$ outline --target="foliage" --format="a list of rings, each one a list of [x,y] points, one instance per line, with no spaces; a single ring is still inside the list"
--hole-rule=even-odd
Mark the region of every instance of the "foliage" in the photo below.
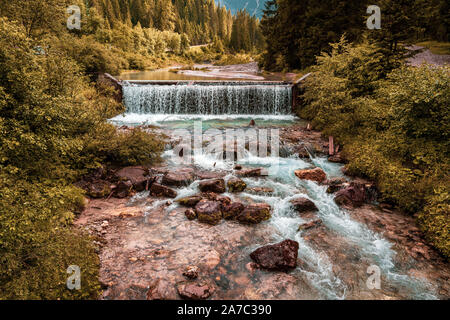
[[[81,175],[103,163],[134,164],[145,161],[157,160],[161,147],[158,137],[138,130],[129,135],[117,133],[114,127],[106,122],[106,118],[123,111],[123,106],[113,99],[114,93],[100,84],[96,87],[90,84],[82,71],[89,65],[84,58],[79,57],[82,66],[69,56],[65,47],[59,44],[51,45],[52,37],[36,40],[27,37],[25,27],[0,17],[0,261],[0,299],[77,299],[96,298],[100,289],[98,281],[98,258],[90,239],[72,226],[74,213],[78,212],[83,198],[82,191],[71,184]],[[64,284],[68,276],[66,270],[69,265],[79,265],[82,272],[82,290],[69,291]],[[44,53],[35,51],[37,42],[42,46]],[[106,139],[102,141],[94,141],[100,138]]]
[[[350,42],[362,43],[369,39],[371,43],[376,44],[383,55],[382,64],[387,73],[400,65],[396,64],[405,53],[405,46],[422,39],[429,39],[441,41],[448,41],[450,17],[449,2],[444,0],[381,0],[376,3],[368,1],[354,1],[335,0],[329,1],[307,0],[294,2],[286,0],[270,0],[266,2],[266,7],[261,23],[262,32],[265,36],[266,43],[261,63],[266,70],[284,70],[304,69],[314,64],[314,57],[324,51],[328,52],[332,49],[329,44],[339,41],[340,37],[345,35]],[[381,30],[368,30],[365,22],[368,18],[367,7],[373,4],[379,5],[381,12]]]
[[[448,187],[449,155],[449,131],[450,71],[449,67],[435,68],[425,65],[418,68],[404,66],[394,70],[385,77],[385,69],[378,63],[383,57],[376,45],[364,43],[355,47],[343,41],[332,45],[332,53],[320,56],[313,76],[306,81],[304,98],[306,103],[299,112],[300,116],[312,121],[314,126],[322,130],[327,135],[334,135],[339,143],[344,144],[344,152],[350,160],[348,167],[351,172],[368,177],[376,182],[384,200],[395,204],[411,213],[422,212],[420,221],[429,238],[443,253],[448,254],[442,245],[448,243],[448,232],[442,232],[448,224],[448,217],[443,209],[443,190],[434,196],[436,190]]]
[[[426,48],[430,50],[433,54],[442,55],[450,55],[450,42],[427,41],[426,41],[422,42],[416,43],[417,46],[421,46]]]

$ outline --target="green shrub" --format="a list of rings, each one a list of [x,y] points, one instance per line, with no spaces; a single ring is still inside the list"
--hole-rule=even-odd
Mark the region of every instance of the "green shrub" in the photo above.
[[[375,180],[382,196],[382,200],[390,202],[410,213],[422,212],[422,225],[428,237],[442,253],[448,255],[448,250],[444,248],[444,244],[448,244],[448,233],[441,231],[448,227],[442,205],[434,205],[433,195],[437,186],[448,183],[450,141],[449,137],[450,131],[450,67],[435,68],[425,65],[417,68],[404,66],[394,70],[386,76],[378,64],[381,58],[378,48],[372,45],[364,44],[352,46],[342,39],[340,43],[332,45],[332,53],[320,56],[312,77],[307,79],[304,96],[305,104],[297,111],[300,116],[312,121],[313,125],[325,134],[334,136],[339,143],[344,145],[343,151],[349,160],[348,169],[353,173]]]
[[[146,164],[154,163],[160,161],[160,155],[164,149],[164,142],[161,136],[152,133],[148,133],[143,130],[138,128],[127,132],[118,132],[114,126],[110,124],[102,124],[97,126],[92,134],[86,138],[85,157],[92,157],[98,163],[105,163],[110,165],[119,166]]]
[[[419,215],[419,221],[421,228],[425,233],[428,240],[449,259],[450,255],[450,196],[448,190],[448,180],[447,184],[440,187],[436,188],[434,193],[428,200],[428,204]]]

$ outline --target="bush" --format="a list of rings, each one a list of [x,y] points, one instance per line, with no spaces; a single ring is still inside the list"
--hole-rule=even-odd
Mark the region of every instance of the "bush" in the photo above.
[[[115,166],[122,166],[154,163],[160,161],[160,155],[164,149],[164,141],[159,135],[146,132],[139,128],[126,132],[118,132],[114,126],[110,124],[101,124],[96,128],[92,134],[88,136],[86,140],[85,157],[90,157],[99,164],[104,163]]]
[[[447,257],[450,257],[450,198],[448,190],[448,184],[436,188],[434,194],[427,200],[428,204],[419,215],[419,221],[421,228],[425,233],[428,240]]]
[[[366,44],[351,46],[343,40],[338,44],[332,45],[332,53],[320,56],[313,76],[308,78],[303,98],[305,103],[298,112],[301,117],[311,120],[313,125],[328,135],[334,136],[338,142],[344,145],[343,151],[349,160],[348,169],[353,173],[375,180],[382,195],[382,200],[390,202],[410,213],[421,212],[421,224],[431,242],[448,257],[448,250],[444,248],[444,244],[448,244],[448,232],[443,231],[448,225],[448,214],[445,218],[442,196],[436,201],[434,194],[437,187],[448,183],[450,139],[450,111],[448,103],[450,99],[450,67],[435,68],[425,65],[418,68],[404,66],[394,70],[385,77],[383,68],[378,68],[380,56],[376,47]]]

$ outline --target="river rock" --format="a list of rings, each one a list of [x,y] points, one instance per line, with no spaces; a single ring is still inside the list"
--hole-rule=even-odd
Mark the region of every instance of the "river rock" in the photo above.
[[[226,206],[230,204],[231,204],[232,200],[229,197],[212,192],[205,192],[201,193],[202,200],[208,200],[213,201],[220,202],[222,206]]]
[[[236,193],[242,192],[246,189],[247,185],[246,184],[242,179],[236,178],[230,178],[227,183],[228,188],[229,192]]]
[[[322,184],[327,185],[328,185],[327,191],[325,192],[330,193],[334,193],[342,189],[347,186],[349,186],[349,184],[345,178],[334,178],[327,180]]]
[[[194,300],[204,300],[210,297],[214,293],[214,289],[212,285],[208,281],[204,280],[198,281],[184,281],[177,283],[176,287],[179,294],[183,299]]]
[[[367,199],[366,194],[366,189],[364,184],[356,183],[352,182],[349,186],[337,192],[334,200],[338,205],[345,206],[349,206],[358,207],[365,203]]]
[[[186,197],[176,200],[179,204],[183,206],[188,207],[194,208],[197,204],[199,202],[202,200],[202,197],[198,195],[193,195],[195,196],[190,196]]]
[[[208,171],[201,171],[203,172],[198,172],[197,171],[196,176],[198,180],[204,180],[219,179],[224,178],[226,174],[222,172]]]
[[[157,183],[153,183],[150,189],[150,194],[153,196],[157,197],[161,197],[176,198],[177,196],[177,192],[174,190],[168,187]]]
[[[244,208],[244,210],[237,216],[237,220],[242,223],[247,224],[256,224],[266,220],[270,219],[271,215],[270,210],[271,212],[271,206],[267,204],[263,203],[257,203],[255,204],[251,204]]]
[[[273,188],[265,187],[253,187],[255,188],[250,188],[246,189],[246,192],[249,193],[259,195],[266,195],[274,193],[274,189]]]
[[[261,267],[265,269],[280,271],[287,271],[296,268],[297,264],[298,252],[299,246],[298,242],[291,240],[285,240],[281,242],[273,245],[270,245],[259,248],[250,254],[251,259],[257,263]]]
[[[234,202],[228,205],[224,206],[223,207],[223,217],[228,220],[232,220],[236,218],[244,209],[244,205],[242,203],[238,202]]]
[[[313,168],[315,169],[307,169],[297,170],[296,169],[295,174],[299,179],[306,180],[316,181],[316,182],[320,183],[326,180],[326,175],[324,171],[322,169],[318,168]]]
[[[189,279],[193,280],[194,279],[198,278],[199,272],[199,268],[196,266],[188,266],[183,273],[183,275]]]
[[[322,220],[321,219],[317,219],[300,225],[298,231],[304,230],[308,230],[313,228],[316,227],[320,226],[322,224]]]
[[[115,177],[120,181],[130,180],[134,189],[138,192],[145,191],[149,177],[149,170],[142,167],[138,166],[136,167],[126,167],[119,170],[115,173]]]
[[[133,188],[133,183],[129,180],[125,181],[119,181],[115,190],[115,197],[120,198],[124,198],[128,197],[131,193]]]
[[[205,223],[213,225],[217,225],[221,220],[222,218],[221,203],[216,201],[204,200],[202,200],[196,205],[195,210],[197,214],[198,218],[199,221]]]
[[[189,219],[187,220],[191,220],[191,221],[196,219],[197,217],[197,212],[196,214],[195,210],[191,209],[187,209],[185,212],[185,216]]]
[[[162,179],[162,184],[169,186],[179,187],[188,186],[194,181],[194,170],[190,168],[185,168],[174,171],[170,171],[165,174],[164,175]]]
[[[88,184],[87,188],[87,192],[90,197],[93,198],[102,198],[106,197],[110,194],[112,189],[111,188],[110,184],[106,181],[100,180],[98,180]]]
[[[314,203],[315,202],[313,202],[307,198],[303,197],[299,197],[292,200],[290,202],[298,212],[302,213],[303,212],[317,211],[318,209]]]
[[[211,180],[201,181],[199,184],[199,189],[203,192],[207,192],[222,193],[226,192],[225,183],[226,182],[222,179],[213,179],[215,180]]]
[[[266,169],[262,168],[243,168],[235,173],[241,177],[256,177],[267,176],[268,174]]]
[[[346,163],[346,161],[342,156],[340,153],[338,153],[334,155],[329,157],[328,160],[329,162],[338,163]]]

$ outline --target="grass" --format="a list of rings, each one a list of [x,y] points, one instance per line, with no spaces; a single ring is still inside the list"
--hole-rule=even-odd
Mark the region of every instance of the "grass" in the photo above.
[[[450,42],[427,41],[426,41],[418,43],[416,45],[428,48],[433,54],[444,55],[450,55]]]

